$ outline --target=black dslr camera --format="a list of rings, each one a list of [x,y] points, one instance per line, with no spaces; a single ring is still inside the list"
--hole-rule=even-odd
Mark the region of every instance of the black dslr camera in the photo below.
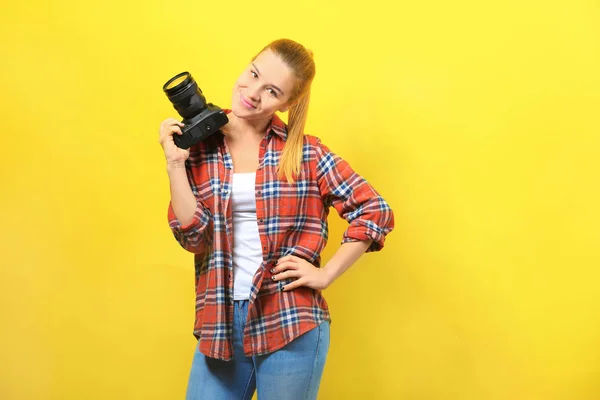
[[[183,118],[182,122],[184,126],[182,130],[182,135],[176,134],[173,135],[174,142],[179,148],[186,149],[216,132],[223,126],[229,122],[225,112],[220,108],[210,103],[207,104],[204,95],[189,72],[182,72],[172,78],[164,84],[163,90],[173,105],[175,109]]]

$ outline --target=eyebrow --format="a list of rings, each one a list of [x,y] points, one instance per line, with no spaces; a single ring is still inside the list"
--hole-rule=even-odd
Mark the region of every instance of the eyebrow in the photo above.
[[[271,84],[271,86],[272,86],[280,92],[282,96],[284,95],[283,91],[278,87],[274,85]],[[259,70],[253,62],[252,65],[256,70],[258,74],[259,75],[260,75],[260,71]]]

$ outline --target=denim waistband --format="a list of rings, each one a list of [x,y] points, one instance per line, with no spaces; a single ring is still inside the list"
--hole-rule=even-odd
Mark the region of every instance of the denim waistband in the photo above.
[[[234,306],[238,307],[237,308],[241,309],[245,306],[246,306],[249,301],[250,300],[244,299],[246,300],[234,300]]]

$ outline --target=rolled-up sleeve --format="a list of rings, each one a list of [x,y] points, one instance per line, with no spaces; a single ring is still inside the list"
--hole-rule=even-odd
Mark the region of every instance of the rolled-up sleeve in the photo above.
[[[317,156],[317,177],[321,194],[326,205],[333,206],[341,217],[348,221],[349,226],[344,233],[342,243],[358,241],[374,240],[367,252],[380,251],[384,246],[386,236],[394,229],[394,214],[389,205],[377,191],[361,176],[352,169],[348,162],[332,152],[318,139],[316,148]]]
[[[184,249],[190,252],[197,254],[204,252],[207,246],[211,243],[212,237],[212,216],[209,210],[203,205],[201,201],[197,199],[196,209],[194,213],[192,221],[183,226],[180,221],[176,218],[171,202],[169,202],[168,211],[168,217],[169,225],[175,238]]]

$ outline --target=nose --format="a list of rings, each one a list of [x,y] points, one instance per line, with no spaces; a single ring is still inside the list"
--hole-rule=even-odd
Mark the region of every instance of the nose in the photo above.
[[[254,83],[254,84],[248,87],[247,96],[249,96],[249,99],[253,101],[254,102],[258,102],[260,99],[260,93],[261,87],[259,83]]]

